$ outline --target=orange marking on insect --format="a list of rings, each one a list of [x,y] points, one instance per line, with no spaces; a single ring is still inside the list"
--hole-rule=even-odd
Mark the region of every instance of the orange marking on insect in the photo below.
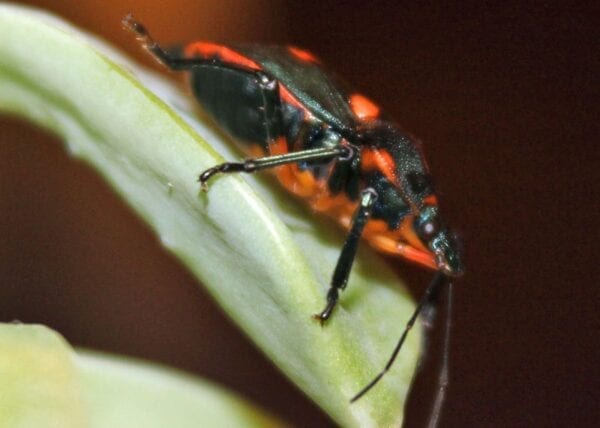
[[[289,104],[298,109],[303,111],[308,118],[312,118],[312,113],[308,110],[306,108],[286,87],[280,84],[279,89],[280,97],[283,102]]]
[[[349,98],[349,103],[352,110],[355,115],[361,120],[365,120],[374,119],[378,117],[380,109],[375,103],[363,95],[358,93],[352,94]]]
[[[327,191],[322,193],[316,197],[313,197],[311,205],[314,209],[323,213],[336,220],[345,228],[349,229],[355,212],[359,202],[350,200],[345,194],[341,193],[334,196]]]
[[[265,156],[264,149],[258,144],[252,144],[243,148],[245,152],[249,155],[250,158],[257,158]]]
[[[423,202],[425,204],[433,206],[437,206],[438,204],[437,198],[436,195],[432,194],[424,198]]]
[[[295,57],[301,61],[306,62],[318,63],[319,62],[317,58],[310,52],[299,48],[294,46],[288,46],[288,49],[291,54]]]
[[[279,167],[276,167],[274,171],[277,178],[281,184],[286,190],[291,191],[294,185],[295,177],[292,170],[289,165],[284,165]]]
[[[383,235],[374,235],[370,236],[365,233],[365,237],[371,246],[380,252],[396,256],[400,256],[414,262],[436,270],[438,269],[435,257],[431,252],[415,248],[408,244],[398,240],[391,236]]]
[[[435,270],[438,270],[439,268],[436,262],[435,256],[430,252],[422,251],[408,245],[404,245],[399,242],[396,254],[397,254],[407,259]]]
[[[398,255],[398,242],[394,239],[388,236],[382,235],[372,235],[364,234],[369,244],[378,251],[388,254],[394,255]]]
[[[387,223],[383,220],[377,219],[370,219],[368,223],[365,226],[364,230],[364,234],[373,236],[377,234],[382,234],[389,231],[389,227]]]
[[[402,222],[399,228],[399,232],[401,236],[401,240],[406,242],[412,247],[420,251],[429,252],[428,248],[426,247],[416,233],[413,226],[414,220],[414,216],[409,214]]]
[[[184,50],[185,55],[189,57],[198,56],[209,58],[214,57],[224,62],[233,64],[253,70],[260,70],[261,66],[252,60],[233,50],[227,47],[213,43],[207,42],[195,42],[187,45]]]
[[[288,147],[286,138],[284,136],[280,136],[274,141],[269,144],[269,149],[270,155],[280,155],[288,153]]]
[[[430,268],[437,269],[435,257],[431,252],[421,241],[413,230],[413,221],[414,217],[411,215],[406,218],[397,229],[390,230],[385,222],[381,220],[370,220],[364,228],[363,235],[370,245],[379,251],[389,254],[404,257],[412,261]]]
[[[397,183],[395,171],[395,163],[390,153],[381,149],[366,148],[361,151],[361,167],[364,171],[375,170],[380,171],[391,183]]]
[[[282,186],[291,193],[304,198],[308,198],[319,191],[320,183],[317,182],[309,171],[302,171],[295,165],[284,165],[275,168],[275,173]]]
[[[296,194],[303,197],[309,197],[317,192],[321,186],[314,177],[310,171],[303,171],[298,168],[297,165],[293,165],[293,169],[295,174],[296,182],[293,191]]]
[[[344,195],[340,194],[336,195],[324,194],[326,195],[317,195],[311,200],[310,204],[313,209],[317,211],[324,212],[332,212],[338,210],[342,206],[348,203],[348,198]]]

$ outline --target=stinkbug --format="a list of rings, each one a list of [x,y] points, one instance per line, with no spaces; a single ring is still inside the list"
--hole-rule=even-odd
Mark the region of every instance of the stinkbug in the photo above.
[[[392,365],[409,331],[422,309],[432,302],[441,284],[448,284],[447,315],[444,355],[434,413],[437,417],[447,380],[448,333],[450,324],[451,279],[461,275],[463,270],[458,240],[442,221],[428,168],[421,150],[421,143],[403,130],[381,111],[380,107],[363,95],[347,90],[334,75],[324,70],[319,59],[309,52],[293,46],[232,45],[226,46],[209,42],[194,42],[184,46],[181,54],[170,53],[153,40],[146,28],[129,15],[123,21],[125,27],[134,32],[141,43],[157,60],[172,70],[189,72],[190,87],[199,104],[237,141],[242,150],[254,157],[243,162],[226,162],[204,171],[198,179],[205,191],[209,179],[217,174],[240,172],[250,173],[265,169],[273,169],[281,184],[289,191],[307,200],[311,207],[334,218],[349,231],[333,274],[324,309],[313,317],[323,323],[332,315],[341,291],[346,287],[361,236],[378,250],[421,264],[437,272],[408,322],[385,368],[350,401],[355,401],[375,385]]]

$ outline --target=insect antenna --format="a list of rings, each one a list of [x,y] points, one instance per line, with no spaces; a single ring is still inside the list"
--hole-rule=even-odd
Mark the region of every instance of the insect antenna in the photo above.
[[[434,428],[438,426],[439,420],[449,381],[449,354],[450,336],[452,317],[452,291],[453,284],[449,281],[447,285],[446,308],[446,318],[443,345],[441,368],[438,376],[437,385],[438,387],[433,406],[427,426],[429,428]]]
[[[443,272],[438,271],[428,286],[424,294],[411,317],[407,323],[405,328],[393,352],[384,369],[368,384],[350,400],[351,403],[355,402],[368,392],[373,386],[375,386],[390,368],[393,364],[409,332],[413,326],[418,316],[422,310],[431,300],[436,295],[441,284],[444,284],[447,277]],[[445,388],[438,390],[438,397],[436,397],[436,403],[439,397],[442,402]],[[447,363],[446,361],[445,370],[447,376]],[[447,349],[445,349],[445,354],[447,354]],[[446,359],[447,361],[447,355],[445,355]]]

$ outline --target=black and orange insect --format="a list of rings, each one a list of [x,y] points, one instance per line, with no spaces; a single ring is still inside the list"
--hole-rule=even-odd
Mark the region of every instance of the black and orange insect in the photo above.
[[[331,316],[342,290],[346,287],[360,238],[365,238],[375,249],[421,264],[437,272],[409,321],[385,369],[351,400],[358,399],[377,383],[393,362],[422,308],[430,302],[442,283],[451,288],[450,279],[463,273],[461,254],[456,237],[444,224],[439,214],[438,203],[419,141],[404,131],[364,95],[350,91],[332,74],[325,71],[319,59],[309,52],[292,46],[231,45],[226,46],[208,42],[193,42],[183,47],[183,52],[176,54],[166,50],[153,40],[145,27],[128,15],[123,22],[154,57],[171,70],[188,71],[191,90],[199,103],[251,158],[241,162],[229,162],[214,166],[200,174],[199,181],[206,191],[209,179],[217,174],[241,172],[249,173],[271,168],[283,186],[291,192],[307,200],[311,207],[334,218],[349,231],[333,274],[324,309],[313,317],[323,323]],[[447,361],[447,339],[443,358]]]

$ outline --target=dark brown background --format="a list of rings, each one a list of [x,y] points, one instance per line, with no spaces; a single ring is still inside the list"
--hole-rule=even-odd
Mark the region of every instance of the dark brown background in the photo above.
[[[424,140],[448,221],[463,233],[468,273],[457,285],[451,362],[452,378],[441,426],[593,426],[599,415],[597,282],[598,196],[598,132],[594,112],[598,99],[598,57],[592,48],[599,35],[591,20],[594,10],[576,6],[522,6],[513,1],[495,7],[466,2],[447,8],[424,2],[420,6],[378,2],[296,1],[271,3],[265,1],[173,2],[128,0],[93,2],[67,0],[29,2],[52,9],[76,24],[106,38],[139,59],[150,63],[118,22],[126,12],[133,11],[163,41],[213,40],[291,42],[315,51],[358,88],[379,102],[407,128]],[[275,370],[231,324],[177,261],[160,247],[155,238],[91,170],[68,157],[58,140],[17,120],[0,117],[0,319],[45,323],[63,333],[72,343],[147,358],[196,373],[226,385],[298,426],[326,426],[332,423]],[[420,426],[432,395],[431,376],[422,376],[409,404],[408,426]],[[429,275],[393,260],[418,296]],[[435,343],[425,373],[435,373],[439,354]]]

